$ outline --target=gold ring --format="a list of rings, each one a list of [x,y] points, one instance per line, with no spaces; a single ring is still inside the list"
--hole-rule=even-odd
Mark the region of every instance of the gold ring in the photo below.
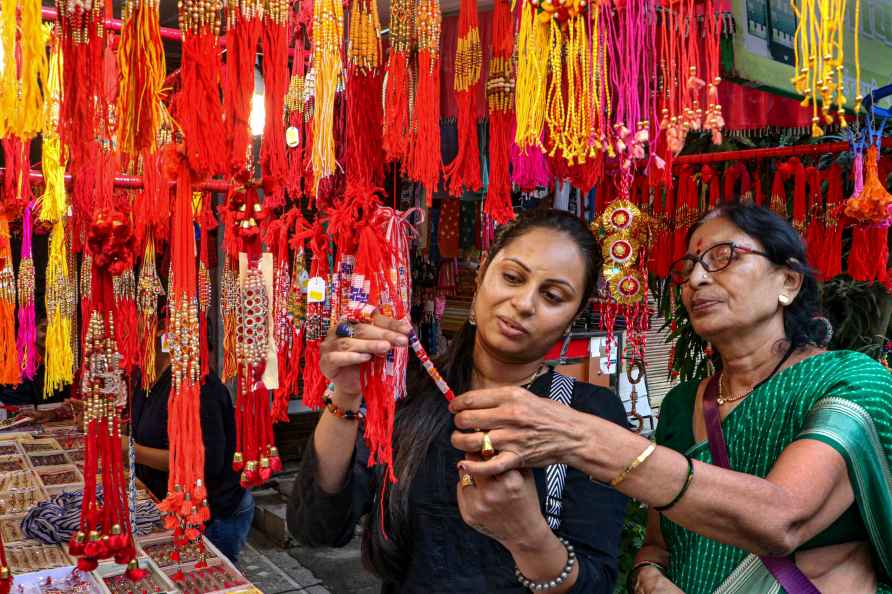
[[[462,488],[470,486],[474,486],[475,483],[473,477],[469,474],[466,473],[461,475],[461,484]]]
[[[495,455],[495,451],[488,431],[483,433],[483,445],[480,452],[482,457],[485,459],[489,459]]]

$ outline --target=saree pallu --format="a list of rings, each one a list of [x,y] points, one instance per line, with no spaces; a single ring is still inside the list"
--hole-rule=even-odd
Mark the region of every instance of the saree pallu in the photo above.
[[[888,579],[892,574],[892,387],[892,373],[871,358],[848,350],[819,354],[779,372],[734,409],[722,422],[732,469],[765,478],[784,449],[796,439],[818,440],[834,448],[845,460],[857,503],[821,534],[802,546],[800,550],[858,540],[869,540],[878,577],[878,593],[892,594]],[[733,546],[721,544],[686,529],[663,517],[660,525],[670,553],[668,577],[687,594],[784,593],[759,558]],[[690,382],[674,388],[663,402],[655,441],[705,463],[713,462],[707,441],[695,443],[691,422],[698,383]]]

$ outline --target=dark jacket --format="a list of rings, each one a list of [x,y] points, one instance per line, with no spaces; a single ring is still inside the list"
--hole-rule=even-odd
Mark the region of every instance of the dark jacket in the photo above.
[[[514,576],[515,563],[509,552],[496,541],[481,534],[464,523],[458,510],[456,488],[459,479],[456,466],[464,454],[451,446],[450,437],[454,427],[450,421],[434,441],[410,489],[410,554],[402,579],[397,583],[384,583],[381,593],[428,594],[461,592],[510,594],[526,592]],[[574,545],[580,564],[579,577],[571,593],[612,594],[617,574],[617,561],[627,498],[610,487],[593,482],[582,472],[569,467],[562,499],[561,526],[556,532]],[[305,452],[301,473],[288,507],[288,527],[297,539],[310,546],[344,546],[353,538],[356,525],[365,513],[379,513],[379,473],[367,467],[368,449],[359,437],[352,472],[341,492],[331,495],[324,493],[315,482],[317,455],[311,441]],[[576,381],[572,404],[574,408],[626,426],[626,416],[621,402],[611,391]],[[529,390],[547,398],[553,374],[549,373],[538,379]],[[545,508],[545,470],[533,469],[543,515]],[[449,414],[444,401],[443,414]]]

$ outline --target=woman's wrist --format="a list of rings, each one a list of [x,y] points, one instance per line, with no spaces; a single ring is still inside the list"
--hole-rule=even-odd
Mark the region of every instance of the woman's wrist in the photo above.
[[[526,579],[535,582],[543,582],[557,578],[565,567],[568,559],[568,549],[545,523],[545,532],[541,533],[537,530],[531,531],[524,540],[511,543],[502,543],[510,552],[518,569]],[[575,567],[572,572],[576,573]]]
[[[362,402],[362,395],[361,391],[351,392],[343,389],[336,384],[334,384],[334,389],[329,391],[332,402],[339,407],[343,409],[355,410],[358,409]]]

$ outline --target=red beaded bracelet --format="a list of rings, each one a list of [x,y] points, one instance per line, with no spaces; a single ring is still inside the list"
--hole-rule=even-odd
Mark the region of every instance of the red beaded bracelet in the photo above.
[[[348,420],[361,420],[365,418],[365,413],[361,410],[358,411],[346,410],[334,404],[330,396],[325,395],[324,402],[328,411],[336,417]]]

